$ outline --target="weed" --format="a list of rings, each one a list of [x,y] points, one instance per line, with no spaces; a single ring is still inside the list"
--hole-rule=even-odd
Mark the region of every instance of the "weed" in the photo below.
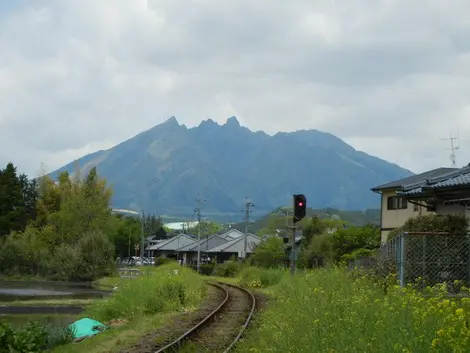
[[[267,269],[263,269],[256,267],[245,267],[240,273],[240,284],[247,287],[256,288],[267,287],[279,283],[286,272],[284,269],[280,268],[279,269],[273,268]]]
[[[150,275],[145,275],[131,280],[125,281],[121,285],[112,296],[102,301],[93,303],[85,312],[86,316],[102,321],[121,318],[131,319],[142,315],[153,314],[161,312],[180,311],[186,307],[198,304],[205,295],[206,287],[203,280],[194,272],[175,264],[161,265]]]
[[[375,283],[365,276],[352,276],[347,271],[337,268],[331,268],[299,273],[292,277],[285,271],[280,282],[271,288],[277,299],[259,316],[259,329],[251,332],[238,348],[240,352],[390,352],[450,352],[461,353],[470,351],[470,331],[466,324],[470,319],[470,298],[452,302],[443,297],[444,289],[427,289],[433,296],[426,298],[411,287],[401,288],[397,284],[390,285],[385,294],[381,283]],[[249,269],[250,275],[245,274],[245,282],[256,280],[256,270]],[[267,278],[278,278],[276,276],[258,273],[258,279]]]

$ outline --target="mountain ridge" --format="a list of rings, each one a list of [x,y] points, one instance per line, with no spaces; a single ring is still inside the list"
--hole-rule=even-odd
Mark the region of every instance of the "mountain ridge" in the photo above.
[[[50,174],[54,179],[63,170],[73,173],[77,164],[83,174],[95,165],[100,175],[106,178],[114,189],[113,203],[116,207],[179,215],[191,215],[194,208],[196,197],[208,198],[205,207],[207,214],[237,214],[243,206],[245,196],[249,196],[256,207],[255,213],[265,213],[279,206],[289,203],[292,193],[304,193],[309,199],[309,206],[317,208],[328,207],[350,210],[355,209],[378,208],[379,204],[378,197],[370,191],[371,187],[392,180],[412,175],[410,171],[356,149],[332,134],[316,130],[301,130],[293,132],[280,132],[270,135],[262,131],[254,132],[240,124],[236,117],[229,117],[225,124],[220,125],[211,119],[203,120],[199,125],[189,128],[180,124],[174,115],[163,122],[126,140],[107,150],[97,151],[69,163]]]

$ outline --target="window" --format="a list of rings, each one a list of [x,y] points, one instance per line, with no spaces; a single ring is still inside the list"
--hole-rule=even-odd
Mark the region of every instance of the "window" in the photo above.
[[[387,198],[387,209],[390,210],[407,209],[407,202],[404,198],[397,196],[392,196]]]

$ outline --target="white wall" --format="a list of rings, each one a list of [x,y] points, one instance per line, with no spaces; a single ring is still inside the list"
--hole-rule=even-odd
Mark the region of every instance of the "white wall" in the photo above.
[[[438,204],[436,207],[436,211],[438,214],[447,215],[455,214],[456,215],[463,215],[470,216],[469,212],[464,206],[456,204],[447,205],[443,204]]]

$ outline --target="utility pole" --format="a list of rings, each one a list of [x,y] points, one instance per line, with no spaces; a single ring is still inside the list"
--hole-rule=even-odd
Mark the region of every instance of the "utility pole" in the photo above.
[[[248,229],[249,219],[251,211],[250,208],[255,206],[254,205],[254,204],[249,201],[248,198],[249,197],[245,197],[246,202],[245,205],[245,224],[244,231],[245,235],[244,240],[244,259],[246,259],[247,255],[247,247]]]
[[[144,252],[144,211],[142,211],[141,218],[141,246],[140,255],[142,264],[143,266]]]
[[[459,138],[458,136],[453,138],[452,133],[450,133],[450,137],[445,138],[441,138],[441,140],[448,140],[450,143],[450,149],[446,149],[448,150],[452,151],[451,152],[450,158],[452,167],[455,168],[456,166],[456,151],[459,150],[458,142]]]
[[[200,262],[201,258],[200,253],[201,231],[201,202],[203,201],[207,201],[204,199],[202,200],[199,198],[196,199],[197,204],[197,208],[194,211],[196,212],[198,221],[198,227],[197,234],[198,238],[197,253],[197,272],[200,273]]]
[[[132,257],[131,256],[131,228],[129,227],[128,243],[128,258]]]

